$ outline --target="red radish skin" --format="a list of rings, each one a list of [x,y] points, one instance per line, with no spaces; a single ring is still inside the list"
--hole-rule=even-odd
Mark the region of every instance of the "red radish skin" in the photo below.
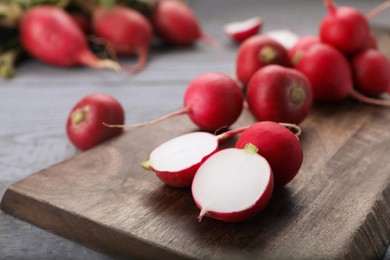
[[[173,187],[187,187],[191,185],[194,175],[203,162],[213,154],[219,150],[218,146],[220,142],[244,131],[248,127],[244,127],[228,131],[219,135],[215,135],[205,132],[195,132],[179,136],[164,143],[155,148],[151,153],[149,159],[141,164],[144,169],[154,171],[159,179],[166,184]]]
[[[103,123],[114,124],[123,124],[125,119],[123,107],[114,97],[103,93],[95,93],[86,96],[79,101],[72,109],[69,115],[66,126],[67,134],[70,141],[80,150],[87,150],[121,133],[124,130],[120,128],[109,128],[104,126]]]
[[[130,71],[137,72],[143,69],[147,60],[148,52],[152,37],[153,36],[152,27],[149,21],[140,13],[130,8],[122,6],[117,6],[111,9],[106,9],[100,8],[95,11],[93,17],[93,30],[96,35],[108,41],[116,53],[120,56],[138,55],[139,59],[138,63],[133,68],[129,68]]]
[[[99,60],[88,48],[87,41],[82,31],[69,14],[62,10],[52,6],[46,6],[42,5],[29,9],[25,14],[20,25],[20,38],[25,49],[34,57],[49,64],[64,67],[79,65],[84,65],[96,68],[108,68],[120,71],[120,67],[117,63],[110,60]]]
[[[286,68],[278,65],[269,65],[258,70],[253,76],[248,85],[247,92],[247,99],[250,110],[259,121],[266,121],[283,122],[297,124],[301,123],[311,111],[313,100],[312,90],[309,81],[302,73],[290,68]]]
[[[212,42],[214,41],[202,32],[196,16],[192,10],[183,2],[176,0],[161,0],[157,5],[152,16],[152,23],[157,33],[163,40],[172,45],[185,46],[193,44],[196,40],[202,39],[208,42]]]
[[[299,38],[298,42],[288,51],[288,55],[290,60],[294,66],[299,59],[299,56],[313,45],[313,44],[321,42],[317,36],[311,35],[307,35]]]
[[[276,64],[288,67],[291,66],[288,56],[287,51],[283,46],[274,40],[267,36],[263,35],[256,35],[251,37],[242,43],[239,48],[237,55],[236,64],[236,73],[238,78],[244,85],[248,84],[250,79],[257,70],[265,66],[272,64]]]
[[[191,187],[193,199],[200,210],[198,220],[201,221],[203,217],[209,217],[226,222],[237,222],[246,220],[254,217],[260,213],[266,206],[270,199],[273,191],[273,176],[271,168],[266,160],[257,153],[257,149],[253,144],[249,144],[243,149],[231,148],[222,150],[209,157],[200,167],[196,173]]]
[[[349,6],[336,7],[331,0],[325,0],[325,4],[328,9],[328,14],[323,19],[320,25],[320,37],[322,42],[329,44],[336,48],[345,54],[353,54],[365,49],[370,35],[370,30],[368,22],[365,16],[357,10]]]
[[[380,52],[374,49],[370,49],[365,51],[354,56],[351,63],[356,87],[360,92],[368,96],[376,97],[385,92],[390,84],[390,63],[386,56]]]
[[[274,183],[275,187],[279,188],[287,184],[296,176],[300,169],[303,161],[303,152],[302,147],[297,137],[289,130],[285,127],[277,123],[268,121],[262,121],[254,124],[242,132],[237,141],[235,147],[238,148],[244,148],[249,143],[251,143],[259,149],[258,153],[268,161],[271,167],[274,177]]]
[[[261,29],[264,22],[262,18],[260,17],[255,17],[253,18],[252,18],[240,21],[229,23],[224,26],[224,32],[227,37],[236,42],[240,43],[252,36],[256,35]]]
[[[343,54],[333,47],[329,45],[321,43],[313,44],[300,58],[294,67],[301,72],[307,77],[311,84],[315,101],[338,101],[344,99],[350,95],[353,87],[351,68],[347,60],[343,55]]]

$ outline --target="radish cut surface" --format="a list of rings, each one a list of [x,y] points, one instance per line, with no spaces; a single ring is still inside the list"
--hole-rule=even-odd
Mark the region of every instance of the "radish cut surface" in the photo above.
[[[224,30],[225,34],[237,41],[241,42],[253,35],[257,34],[261,27],[263,23],[263,21],[261,17],[254,17],[249,19],[240,21],[233,22],[229,23],[224,26]]]
[[[192,185],[192,195],[197,205],[201,210],[199,220],[204,216],[208,216],[227,221],[240,221],[253,216],[260,212],[265,206],[271,196],[273,185],[273,178],[270,166],[266,160],[255,151],[250,151],[246,148],[244,149],[230,148],[215,153],[202,164],[195,175]]]
[[[153,150],[148,161],[148,163],[154,170],[172,172],[181,171],[201,162],[203,158],[209,155],[218,149],[218,137],[212,134],[204,132],[193,133],[187,134],[174,138],[162,144]]]
[[[292,48],[298,41],[299,39],[299,35],[289,30],[279,29],[281,30],[275,30],[267,32],[266,35],[268,36],[279,43],[288,50]]]

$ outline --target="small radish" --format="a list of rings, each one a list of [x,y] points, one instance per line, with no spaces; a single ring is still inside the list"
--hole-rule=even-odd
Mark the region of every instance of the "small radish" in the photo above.
[[[113,97],[109,95],[101,93],[95,93],[86,96],[79,101],[72,109],[68,118],[66,126],[67,134],[70,140],[75,146],[81,150],[87,150],[121,133],[123,129],[119,128],[108,128],[103,125],[103,123],[114,124],[124,124],[124,111],[122,105]]]
[[[256,35],[249,38],[240,45],[237,56],[236,65],[236,73],[238,78],[244,85],[248,84],[250,79],[257,70],[267,65],[272,64],[276,64],[284,66],[290,66],[287,51],[283,46],[274,40],[267,36],[263,35]]]
[[[315,101],[336,101],[341,100],[350,95],[353,87],[351,70],[348,62],[341,52],[329,45],[321,43],[313,44],[307,51],[305,51],[295,65],[296,69],[301,72],[307,77],[311,84]]]
[[[311,110],[313,101],[313,97],[310,84],[306,77],[299,71],[277,65],[269,65],[258,70],[251,79],[248,85],[247,92],[247,99],[250,110],[259,121],[266,121],[284,122],[298,124],[302,122],[307,116]]]
[[[222,150],[209,157],[200,167],[196,173],[192,185],[192,196],[197,206],[200,210],[199,221],[205,216],[228,222],[234,222],[243,221],[255,216],[261,212],[265,207],[270,199],[273,191],[273,176],[271,168],[266,159],[257,153],[258,149],[253,144],[249,144],[243,149],[231,148]]]
[[[274,30],[266,32],[265,34],[279,43],[288,50],[292,48],[297,42],[299,40],[299,36],[291,30],[280,29],[278,30]]]
[[[354,56],[351,62],[352,68],[353,73],[357,90],[366,95],[374,97],[379,95],[385,92],[390,84],[390,63],[386,56],[380,52],[374,49],[370,49],[365,51]]]
[[[225,25],[223,29],[226,36],[227,36],[231,39],[237,42],[242,42],[248,38],[252,36],[257,34],[261,29],[263,24],[263,19],[260,17],[254,17],[252,18],[240,21],[234,22],[229,23]]]
[[[299,39],[293,47],[288,51],[288,55],[290,60],[293,65],[297,62],[301,54],[313,45],[313,44],[321,42],[317,36],[311,35],[307,35],[299,38]]]
[[[242,112],[244,99],[243,94],[236,81],[222,73],[205,73],[192,80],[188,86],[184,98],[184,106],[183,108],[156,119],[131,126],[133,127],[138,127],[156,123],[180,115],[187,114],[194,124],[203,130],[211,132],[225,128],[227,128],[236,121]],[[106,125],[110,127],[126,127],[122,125]]]
[[[289,130],[280,124],[274,122],[265,121],[254,124],[242,132],[236,143],[236,148],[244,148],[249,143],[253,144],[259,149],[258,153],[268,161],[271,167],[274,177],[274,185],[279,188],[290,182],[297,174],[300,169],[303,159],[303,153],[301,145],[297,137]]]
[[[67,67],[67,66],[84,65],[96,68],[108,68],[116,70],[120,70],[119,64],[110,60],[99,60],[88,48],[87,41],[84,34],[80,28],[68,13],[58,8],[51,6],[40,5],[29,9],[25,14],[20,25],[20,35],[23,46],[32,56],[49,64]]]
[[[336,48],[345,54],[353,54],[364,49],[369,38],[370,30],[368,22],[365,16],[357,10],[349,6],[336,7],[331,0],[323,0],[328,10],[328,14],[323,19],[320,25],[320,37],[322,42],[329,44]]]
[[[132,72],[137,72],[143,69],[147,59],[149,46],[153,35],[151,24],[142,14],[130,8],[123,6],[118,6],[108,9],[100,8],[95,11],[93,17],[93,30],[96,35],[108,41],[111,46],[118,55],[125,56],[133,55],[134,54],[139,55],[139,62],[132,68],[128,68]]]
[[[175,187],[183,187],[190,186],[197,170],[206,159],[214,153],[218,151],[218,146],[220,142],[234,135],[242,132],[246,127],[232,130],[219,135],[215,135],[205,132],[195,132],[179,136],[168,141],[160,145],[151,152],[149,159],[141,164],[144,169],[154,171],[159,179],[168,185]]]
[[[178,0],[161,0],[157,5],[152,15],[152,22],[157,33],[161,38],[170,44],[182,46],[193,44],[196,40],[201,39],[211,43],[215,44],[214,40],[213,40],[202,32],[197,19],[193,11],[184,3]]]

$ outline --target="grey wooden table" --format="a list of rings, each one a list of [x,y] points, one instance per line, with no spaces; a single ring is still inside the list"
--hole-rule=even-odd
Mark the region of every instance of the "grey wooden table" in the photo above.
[[[265,19],[263,31],[286,28],[293,30],[299,34],[316,34],[319,22],[325,13],[322,1],[304,0],[289,1],[275,0],[247,0],[243,1],[225,0],[217,0],[211,1],[199,0],[189,2],[199,18],[204,31],[221,42],[222,46],[221,51],[217,52],[207,44],[199,42],[190,48],[171,49],[153,48],[147,67],[141,74],[134,75],[81,68],[64,69],[52,67],[33,60],[23,63],[17,70],[17,76],[11,80],[0,80],[0,197],[9,185],[35,172],[71,157],[79,152],[68,141],[65,131],[65,123],[69,112],[73,105],[85,95],[94,92],[103,92],[114,95],[125,107],[127,123],[135,123],[158,117],[181,106],[183,94],[189,81],[203,72],[218,71],[234,76],[235,58],[237,45],[231,43],[223,34],[222,27],[227,22],[259,15]],[[89,249],[0,212],[0,259],[110,259],[110,257]],[[382,1],[377,0],[363,1],[344,1],[337,4],[351,5],[365,12]],[[390,21],[387,14],[383,14],[374,19],[373,23],[390,27]],[[136,60],[131,58],[120,60],[124,63],[133,64]],[[383,259],[390,259],[389,250]]]

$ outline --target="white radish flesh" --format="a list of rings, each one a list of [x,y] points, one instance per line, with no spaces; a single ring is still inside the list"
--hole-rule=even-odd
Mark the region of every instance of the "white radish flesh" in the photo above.
[[[263,19],[260,17],[255,17],[250,19],[234,22],[229,23],[224,26],[224,30],[225,34],[234,40],[241,42],[242,41],[258,33],[263,23]]]
[[[183,170],[201,161],[206,156],[210,154],[216,150],[218,146],[218,139],[215,135],[205,132],[197,132],[193,133],[187,134],[174,138],[162,144],[153,150],[150,156],[149,162],[152,166],[154,170],[175,172]]]
[[[275,30],[264,33],[267,35],[271,38],[276,41],[288,50],[292,48],[298,41],[299,39],[299,35],[289,30],[281,29],[279,30]]]
[[[257,153],[257,148],[250,143],[245,149],[231,148],[219,151],[207,159],[200,167],[195,175],[192,185],[192,194],[196,204],[201,210],[199,221],[204,215],[224,221],[231,222],[241,221],[254,216],[258,214],[266,205],[271,196],[273,188],[273,176],[270,166],[266,160]]]

